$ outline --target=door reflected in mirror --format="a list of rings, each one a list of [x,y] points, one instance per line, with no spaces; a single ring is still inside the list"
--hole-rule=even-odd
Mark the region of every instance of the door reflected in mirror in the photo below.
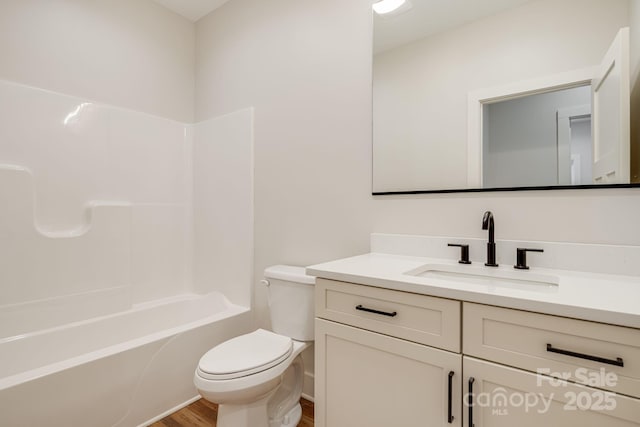
[[[592,183],[591,92],[590,86],[582,86],[483,105],[482,172],[482,186],[489,188],[568,185],[587,185]]]
[[[484,189],[544,188],[638,183],[640,179],[630,168],[630,92],[634,85],[631,71],[629,30],[624,27],[640,27],[640,22],[631,22],[629,0],[450,0],[446,2],[431,0],[411,0],[410,6],[386,15],[374,14],[373,103],[373,194],[445,191],[473,191]],[[533,90],[527,83],[546,80],[552,83]],[[533,109],[535,104],[546,105],[540,112]],[[552,82],[558,76],[562,76],[561,83]]]

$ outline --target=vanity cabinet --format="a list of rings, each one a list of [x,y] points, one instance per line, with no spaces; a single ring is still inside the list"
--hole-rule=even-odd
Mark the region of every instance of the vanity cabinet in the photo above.
[[[617,427],[640,426],[640,330],[631,328],[465,302],[463,306],[463,354],[465,402],[467,409],[464,413],[465,425],[478,427],[517,426],[521,427],[545,425],[551,427],[571,426],[592,427],[600,426]]]
[[[463,426],[478,427],[567,427],[571,426],[590,427],[625,427],[640,426],[640,400],[599,389],[588,387],[506,366],[464,356],[464,397]]]
[[[319,427],[386,427],[390,426],[423,427],[427,419],[430,426],[461,426],[462,396],[462,354],[424,345],[428,343],[459,349],[460,345],[459,325],[460,317],[460,302],[364,286],[318,279],[316,285],[316,321],[315,326],[316,388],[315,425]]]
[[[318,427],[434,426],[511,427],[545,426],[550,427],[581,426],[640,427],[640,330],[631,328],[466,302],[319,278],[316,284],[316,333],[315,422]]]

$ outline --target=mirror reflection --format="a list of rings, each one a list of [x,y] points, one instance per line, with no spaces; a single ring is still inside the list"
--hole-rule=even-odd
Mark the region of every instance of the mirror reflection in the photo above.
[[[632,8],[640,8],[638,0],[463,0],[406,0],[397,10],[384,14],[374,13],[373,110],[373,192],[445,191],[526,187],[544,188],[560,186],[639,183],[636,142],[630,133],[630,120],[637,112],[630,110],[630,94],[639,92],[637,59],[633,54],[637,36],[634,30],[640,27]]]
[[[483,106],[482,169],[482,185],[489,188],[533,186],[575,185],[587,185],[592,183],[591,86],[589,85],[487,104]]]

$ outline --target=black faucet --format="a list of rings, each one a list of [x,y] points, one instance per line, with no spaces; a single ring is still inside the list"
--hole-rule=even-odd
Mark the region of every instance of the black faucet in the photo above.
[[[491,210],[484,213],[482,224],[482,230],[488,230],[487,257],[487,261],[484,266],[497,267],[498,265],[496,262],[496,250],[494,232],[494,218]]]

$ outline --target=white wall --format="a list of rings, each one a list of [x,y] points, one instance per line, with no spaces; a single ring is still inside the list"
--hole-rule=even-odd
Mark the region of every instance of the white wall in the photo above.
[[[463,188],[467,186],[467,116],[467,96],[470,91],[546,76],[599,64],[604,54],[620,28],[629,24],[629,0],[537,0],[518,7],[377,55],[374,60],[374,189],[378,191]]]
[[[372,209],[370,193],[370,108],[371,38],[368,0],[345,2],[338,0],[321,2],[281,0],[266,2],[259,0],[233,0],[197,23],[197,85],[196,108],[199,119],[214,116],[246,106],[254,106],[255,206],[255,254],[254,271],[256,284],[267,266],[279,263],[307,265],[318,261],[367,251],[368,233],[372,231]],[[255,300],[261,322],[268,324],[266,312],[266,291],[258,285]]]
[[[289,0],[234,0],[197,23],[197,115],[203,119],[247,106],[255,106],[255,259],[254,264],[255,304],[260,325],[268,326],[266,292],[258,283],[264,268],[277,263],[308,265],[328,260],[368,252],[370,232],[409,233],[444,236],[486,237],[481,228],[482,213],[489,208],[496,215],[496,238],[511,239],[640,244],[637,213],[640,209],[640,193],[636,189],[430,195],[421,196],[371,197],[371,13],[369,0],[328,0],[321,2]],[[577,65],[558,59],[564,68]],[[544,27],[535,32],[544,35]]]
[[[185,122],[193,122],[194,65],[195,31],[192,23],[149,0],[1,0],[0,5],[0,79],[7,80],[148,113]]]

